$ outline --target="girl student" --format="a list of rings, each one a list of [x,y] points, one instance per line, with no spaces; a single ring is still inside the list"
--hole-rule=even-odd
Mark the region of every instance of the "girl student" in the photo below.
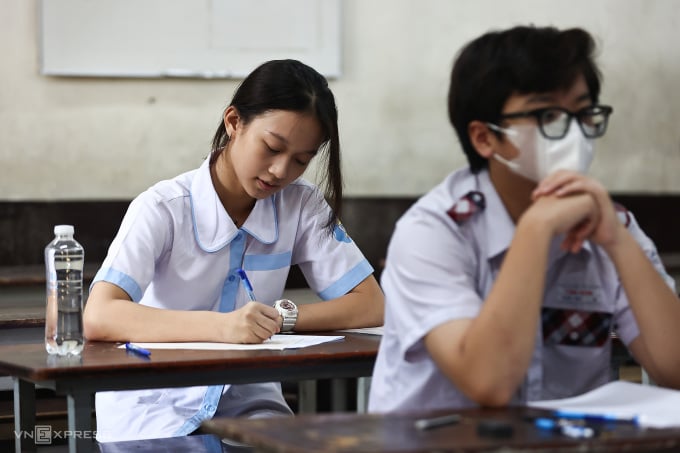
[[[334,97],[324,77],[307,65],[295,60],[276,60],[263,63],[242,81],[219,123],[210,155],[199,168],[154,185],[133,200],[93,282],[84,315],[85,334],[89,340],[152,342],[206,341],[211,342],[259,343],[282,330],[311,331],[378,326],[383,323],[383,296],[371,266],[340,224],[342,189],[337,113]],[[96,398],[97,438],[100,442],[179,436],[194,432],[202,421],[216,415],[258,417],[292,413],[284,400],[279,383],[266,383],[97,393]],[[281,298],[291,264],[299,266],[308,283],[324,302],[291,307],[281,312],[271,304]],[[318,153],[325,163],[321,189],[300,177]],[[245,270],[253,288],[251,297],[240,282],[239,269]]]

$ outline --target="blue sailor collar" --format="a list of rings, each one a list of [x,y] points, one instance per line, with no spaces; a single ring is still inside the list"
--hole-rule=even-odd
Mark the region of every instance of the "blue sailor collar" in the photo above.
[[[201,249],[207,252],[215,252],[225,247],[235,238],[239,231],[224,208],[214,188],[210,174],[209,165],[209,159],[206,159],[197,170],[191,183],[190,196],[195,237]],[[253,209],[242,228],[258,240],[264,243],[273,243],[278,237],[278,226],[276,209],[274,201],[277,194],[265,199],[257,200]]]

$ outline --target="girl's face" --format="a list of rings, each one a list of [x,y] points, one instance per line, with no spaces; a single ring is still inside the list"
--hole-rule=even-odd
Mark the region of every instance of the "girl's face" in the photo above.
[[[302,175],[312,159],[316,154],[324,139],[321,127],[316,117],[310,114],[283,110],[273,110],[257,116],[247,126],[241,122],[237,111],[230,106],[225,113],[225,122],[230,139],[228,150],[231,163],[237,181],[249,196],[256,199],[263,199],[277,192]]]

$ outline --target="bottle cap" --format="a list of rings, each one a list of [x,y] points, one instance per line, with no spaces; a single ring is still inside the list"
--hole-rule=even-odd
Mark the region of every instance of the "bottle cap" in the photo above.
[[[73,236],[74,232],[74,226],[72,225],[56,225],[54,228],[54,233],[55,235],[64,236]]]

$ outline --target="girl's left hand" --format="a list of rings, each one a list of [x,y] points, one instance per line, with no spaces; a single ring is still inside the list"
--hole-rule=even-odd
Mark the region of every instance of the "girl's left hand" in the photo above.
[[[578,193],[587,193],[591,195],[597,204],[600,214],[597,222],[581,224],[568,232],[562,244],[562,248],[573,253],[579,251],[584,241],[589,238],[597,244],[606,248],[613,246],[618,240],[620,231],[623,226],[619,220],[609,194],[602,184],[595,180],[577,172],[565,170],[560,170],[553,173],[540,182],[532,194],[533,201],[543,196],[551,194],[560,197]]]

